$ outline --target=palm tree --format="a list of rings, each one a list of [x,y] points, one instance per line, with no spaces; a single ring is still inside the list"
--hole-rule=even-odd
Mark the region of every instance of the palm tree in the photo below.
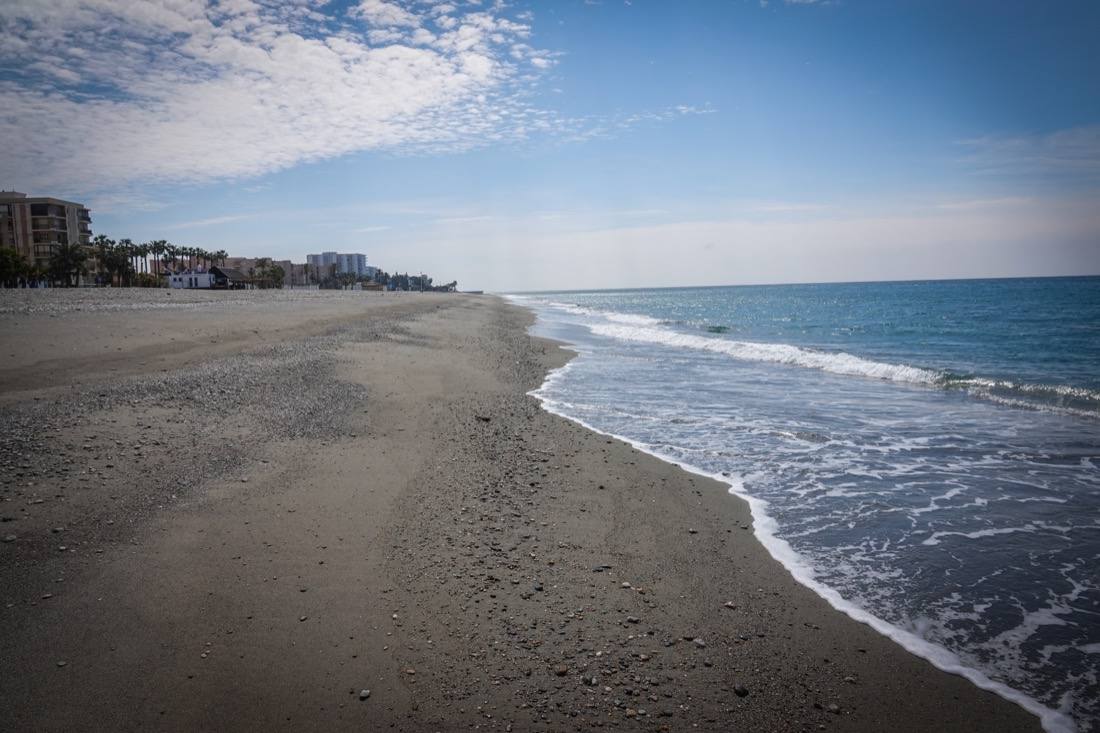
[[[49,263],[50,274],[56,279],[64,281],[66,288],[78,284],[80,276],[87,273],[87,253],[83,245],[76,243],[63,242],[55,246],[51,255]]]
[[[101,269],[110,276],[112,272],[110,259],[117,243],[101,233],[93,239],[91,245],[95,250],[95,254],[98,264],[98,269]]]
[[[151,249],[154,256],[154,264],[156,275],[158,282],[161,275],[161,261],[167,249],[168,244],[166,240],[155,240],[151,242]]]
[[[180,253],[180,248],[177,246],[170,243],[166,243],[165,250],[165,261],[167,265],[175,266],[178,260]]]
[[[148,257],[151,251],[151,244],[147,242],[137,245],[137,249],[142,274],[148,274],[149,268]]]

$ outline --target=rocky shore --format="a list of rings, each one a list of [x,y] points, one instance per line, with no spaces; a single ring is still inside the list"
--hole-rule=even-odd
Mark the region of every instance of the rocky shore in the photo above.
[[[543,411],[527,393],[570,354],[526,334],[531,315],[496,298],[446,295],[295,297],[259,293],[192,296],[178,307],[129,295],[125,307],[53,293],[0,304],[0,581],[2,609],[0,703],[7,730],[471,730],[1036,731],[1039,723],[1021,709],[940,671],[839,613],[790,578],[754,539],[748,508],[717,485]]]

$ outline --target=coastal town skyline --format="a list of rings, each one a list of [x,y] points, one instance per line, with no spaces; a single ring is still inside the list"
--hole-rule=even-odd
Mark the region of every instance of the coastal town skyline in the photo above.
[[[1089,60],[1098,11],[1092,4],[894,4],[803,2],[702,3],[677,7],[646,2],[496,3],[301,2],[275,7],[245,2],[194,2],[172,3],[14,3],[1,21],[0,130],[12,140],[33,129],[51,144],[17,146],[0,169],[0,187],[82,201],[94,211],[96,233],[125,232],[136,241],[163,236],[240,256],[300,259],[306,251],[370,251],[379,260],[447,274],[472,287],[499,290],[1087,274],[1100,273],[1100,219],[1091,203],[1100,191],[1100,90]]]

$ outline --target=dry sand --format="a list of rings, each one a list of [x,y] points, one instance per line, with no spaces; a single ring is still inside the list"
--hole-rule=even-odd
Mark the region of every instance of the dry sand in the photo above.
[[[495,298],[434,295],[190,294],[164,306],[161,293],[0,295],[0,526],[4,609],[0,647],[0,702],[4,730],[515,730],[1038,731],[1037,721],[1017,707],[929,665],[833,609],[795,581],[754,540],[748,508],[720,486],[547,413],[526,393],[569,354],[526,335],[530,315]]]

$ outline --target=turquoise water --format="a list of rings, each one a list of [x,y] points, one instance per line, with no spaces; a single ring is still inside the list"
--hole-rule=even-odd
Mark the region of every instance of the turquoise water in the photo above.
[[[537,333],[571,343],[581,354],[536,392],[548,409],[632,441],[658,456],[725,479],[753,504],[758,536],[799,578],[849,612],[872,622],[910,648],[1042,713],[1048,730],[1100,730],[1100,387],[1100,277],[537,293],[512,297],[538,312]]]

